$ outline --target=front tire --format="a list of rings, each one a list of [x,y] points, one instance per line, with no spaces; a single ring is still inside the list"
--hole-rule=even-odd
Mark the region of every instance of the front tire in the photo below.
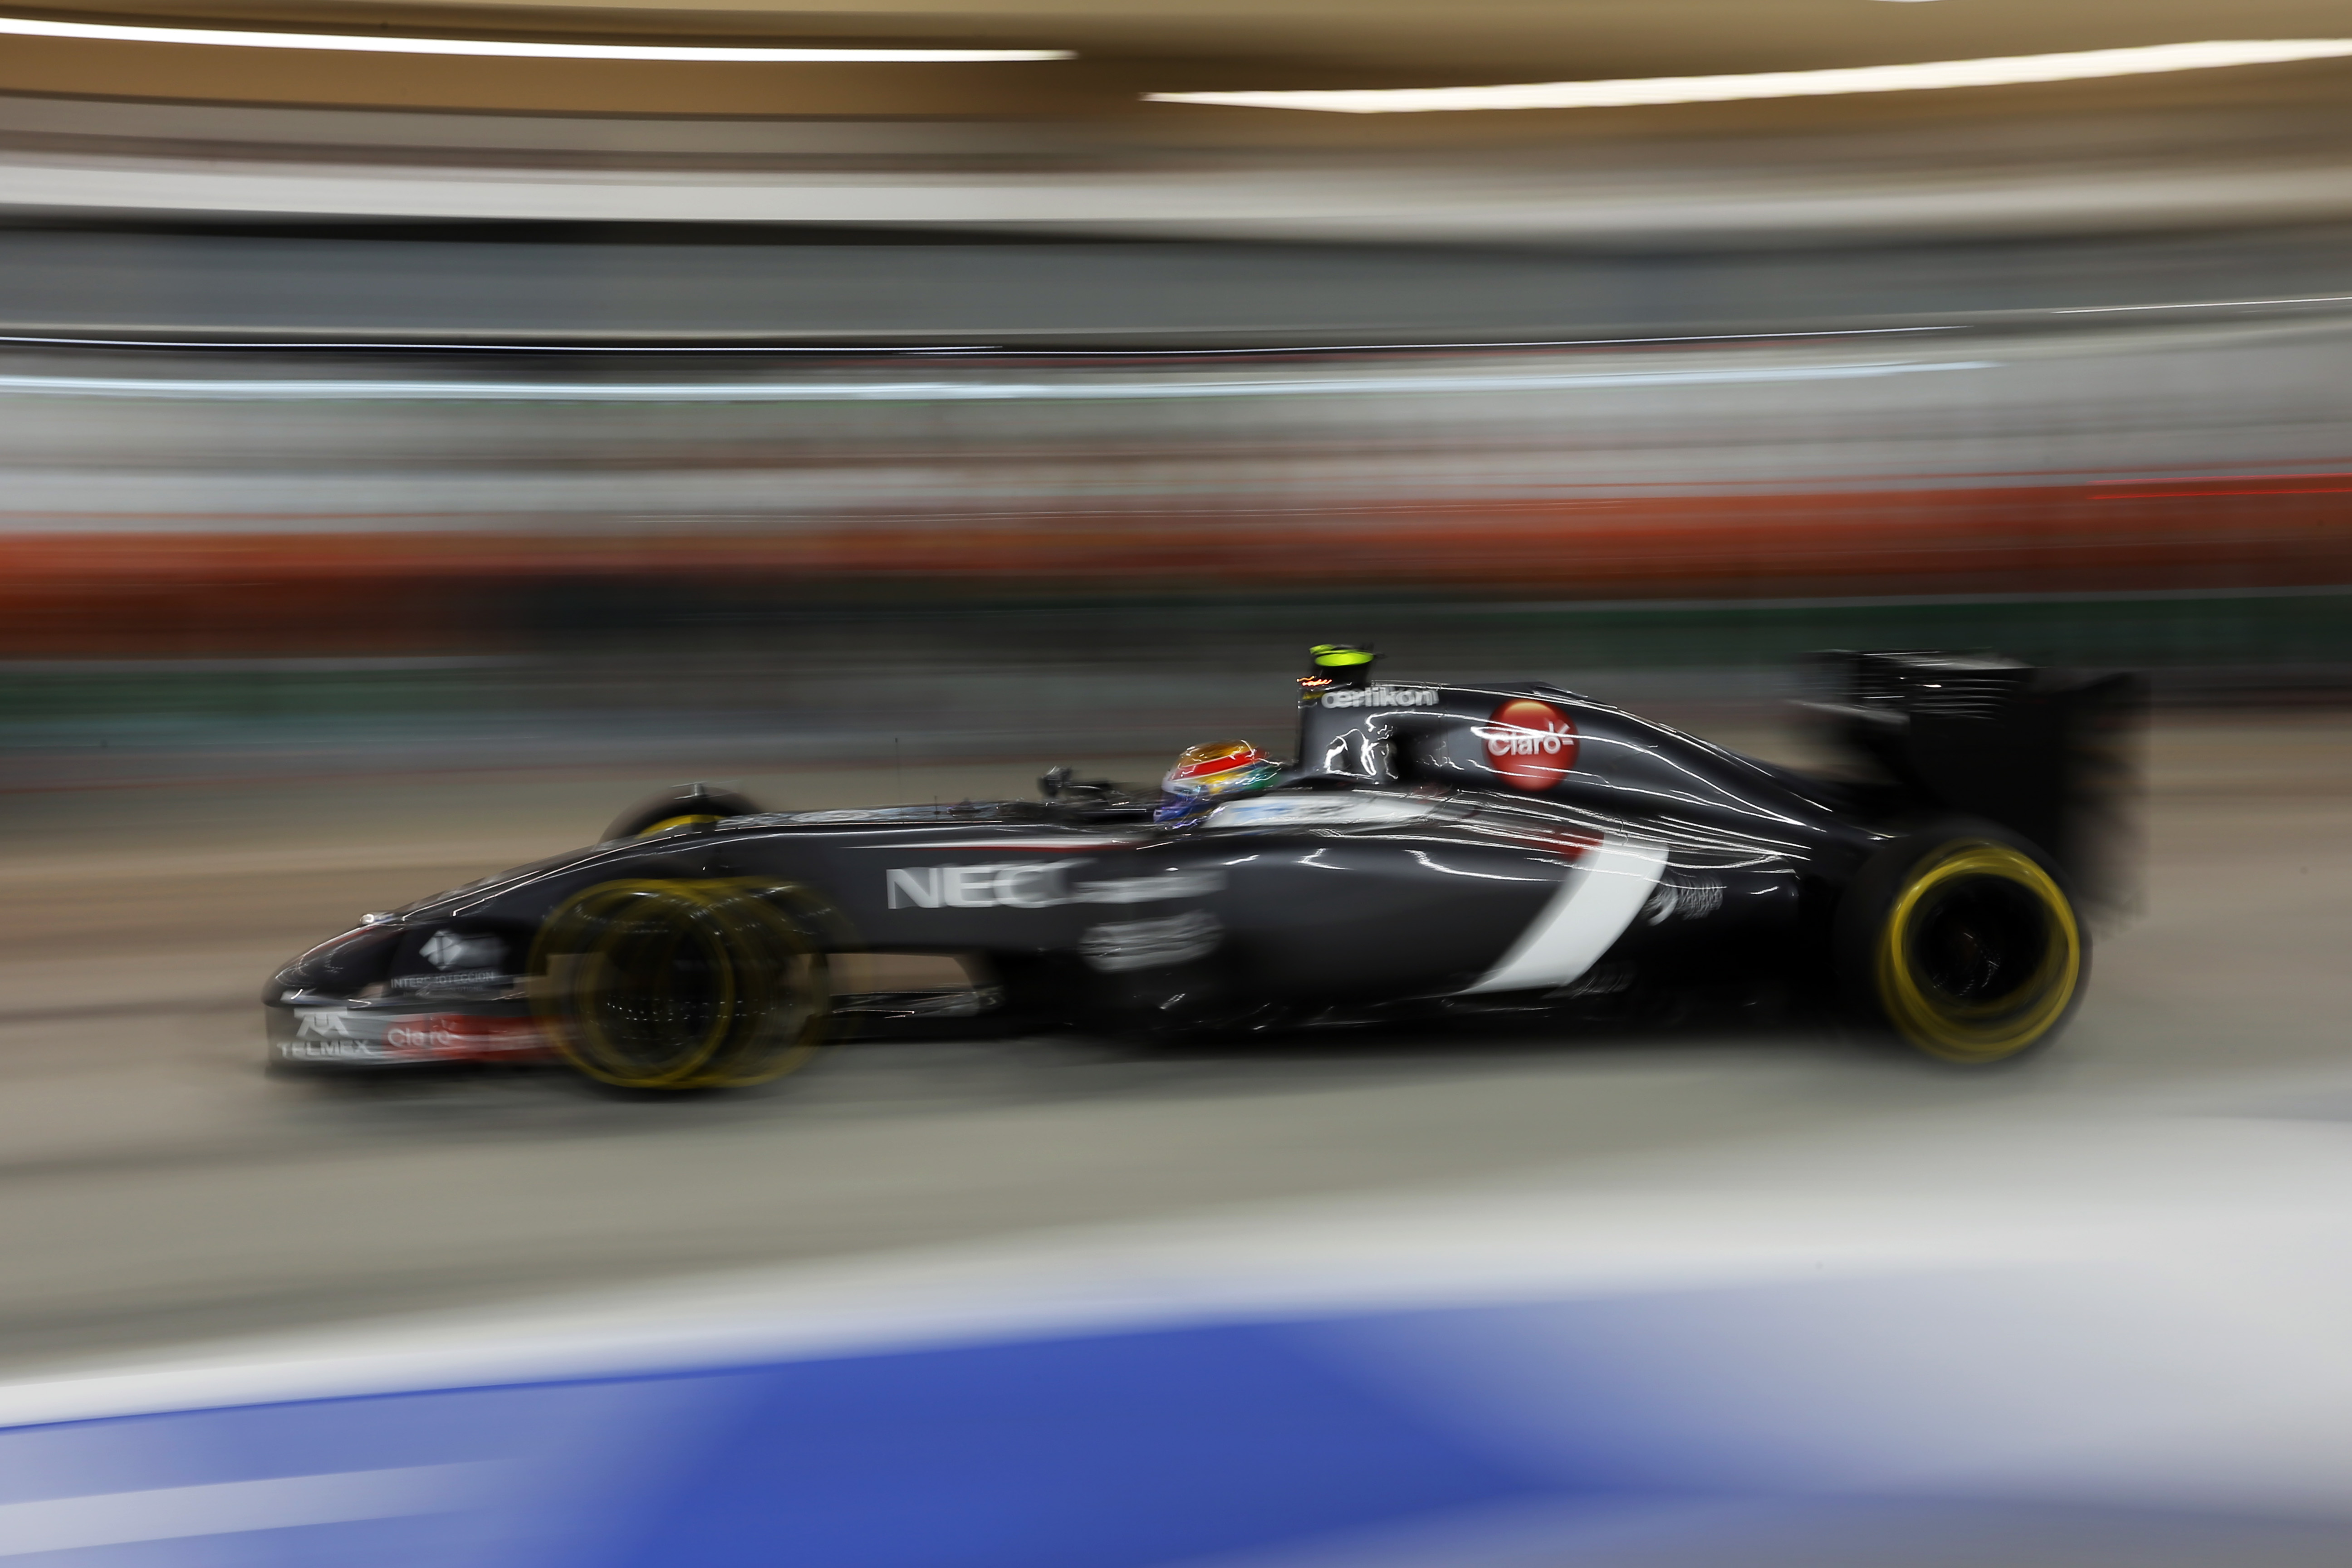
[[[747,796],[723,788],[700,783],[673,788],[639,802],[622,814],[604,830],[604,841],[646,837],[682,826],[707,826],[730,816],[756,815],[762,809]]]
[[[2055,1037],[2079,1003],[2089,973],[2090,940],[2059,873],[2033,846],[1991,825],[1955,822],[1892,841],[1872,857],[1841,901],[1836,937],[1839,980],[1851,1011],[1929,1057],[1958,1066],[1986,1066],[2020,1058]]]
[[[806,1064],[824,1042],[830,1025],[831,984],[827,952],[813,937],[799,889],[740,880],[644,879],[610,882],[588,889],[561,905],[541,928],[531,960],[533,1005],[542,1029],[572,1066],[600,1083],[632,1090],[680,1090],[742,1087],[772,1079]]]

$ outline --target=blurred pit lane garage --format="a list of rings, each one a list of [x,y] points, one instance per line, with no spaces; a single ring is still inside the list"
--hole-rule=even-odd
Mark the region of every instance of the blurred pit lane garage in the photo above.
[[[2352,26],[2321,0],[2030,5],[2012,0],[1073,4],[150,4],[0,10],[0,1080],[1,1552],[103,1563],[2336,1563],[2347,1554],[2337,1240],[2352,697]],[[2147,889],[2065,1047],[2028,1069],[1963,1086],[1812,1036],[1370,1040],[1149,1053],[1070,1037],[845,1051],[788,1089],[650,1111],[515,1075],[457,1076],[356,1095],[258,1078],[257,979],[329,923],[578,842],[647,788],[707,776],[792,807],[1014,794],[1054,762],[1143,778],[1207,735],[1282,739],[1300,644],[1376,641],[1398,673],[1557,680],[1776,757],[1805,754],[1780,714],[1813,647],[1969,647],[2151,677]]]

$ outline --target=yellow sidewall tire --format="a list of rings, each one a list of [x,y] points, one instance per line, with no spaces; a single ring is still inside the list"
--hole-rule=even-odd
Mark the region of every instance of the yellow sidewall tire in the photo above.
[[[1984,1065],[2009,1059],[2042,1042],[2066,1018],[2083,987],[2087,948],[2077,914],[2064,889],[2035,858],[2016,846],[1986,838],[1952,840],[1919,859],[1902,880],[1875,935],[1871,976],[1879,1006],[1896,1033],[1918,1049],[1941,1060],[1962,1065]],[[1917,950],[1924,918],[1942,897],[1968,882],[1987,880],[2017,889],[2040,915],[2043,941],[2033,967],[2020,983],[1990,1001],[1965,1002],[1943,994],[1925,976]]]
[[[641,830],[635,837],[647,837],[681,826],[712,825],[723,819],[719,816],[709,815],[680,815],[654,824]]]
[[[570,1063],[593,1079],[624,1089],[676,1090],[741,1087],[782,1076],[811,1060],[824,1044],[831,1019],[828,956],[784,910],[799,890],[747,880],[639,879],[600,884],[571,898],[543,922],[531,961],[533,1005],[542,1028]],[[690,947],[700,959],[698,984],[682,994],[676,985],[675,959]]]
[[[758,803],[735,791],[706,784],[672,788],[635,803],[607,825],[599,842],[609,842],[649,836],[684,826],[709,826],[730,817],[755,815],[762,809]]]

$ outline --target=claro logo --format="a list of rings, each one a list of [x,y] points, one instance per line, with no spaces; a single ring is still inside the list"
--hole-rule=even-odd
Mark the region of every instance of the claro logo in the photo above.
[[[1488,765],[1517,789],[1539,793],[1552,788],[1574,768],[1580,742],[1571,720],[1551,704],[1530,699],[1516,699],[1498,706],[1487,722],[1473,730],[1482,742]]]

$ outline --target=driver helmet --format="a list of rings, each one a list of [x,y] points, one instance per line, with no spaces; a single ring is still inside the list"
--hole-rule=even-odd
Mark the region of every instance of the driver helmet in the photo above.
[[[1177,820],[1205,810],[1221,798],[1266,787],[1279,775],[1281,766],[1253,743],[1239,740],[1202,743],[1184,750],[1162,780],[1163,802],[1154,818],[1160,821]]]

